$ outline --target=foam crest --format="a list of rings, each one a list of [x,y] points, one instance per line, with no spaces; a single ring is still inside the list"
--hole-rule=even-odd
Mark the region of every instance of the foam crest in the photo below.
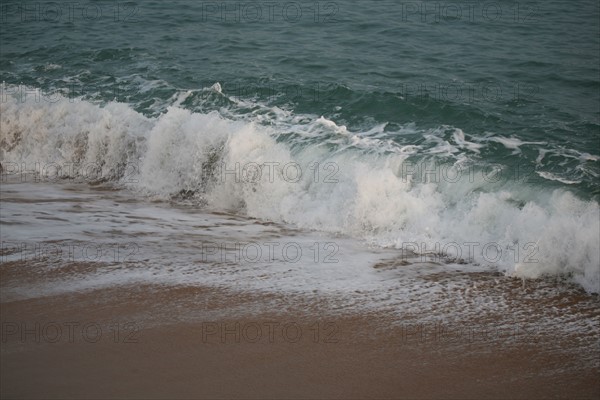
[[[284,222],[312,230],[320,230],[358,237],[380,246],[400,248],[415,254],[439,256],[440,262],[465,262],[475,265],[493,265],[505,273],[525,278],[535,278],[545,275],[566,275],[592,293],[600,291],[600,258],[599,249],[600,215],[598,202],[581,200],[569,191],[534,188],[518,182],[493,184],[481,178],[451,182],[447,180],[422,181],[406,177],[402,172],[409,156],[414,157],[418,146],[397,146],[398,152],[366,152],[365,147],[381,145],[364,141],[353,145],[352,140],[367,139],[321,117],[308,121],[311,140],[320,125],[324,140],[304,142],[307,137],[283,138],[278,126],[267,126],[244,119],[225,118],[217,112],[196,113],[173,105],[158,117],[145,117],[124,104],[110,103],[103,107],[85,101],[64,99],[54,103],[29,101],[0,103],[2,131],[0,154],[5,171],[23,163],[93,164],[98,167],[101,179],[161,199],[184,198],[217,210],[232,210],[267,220]],[[435,159],[460,152],[459,147],[477,153],[480,145],[466,140],[463,131],[456,130],[453,137],[457,146],[433,134],[424,138],[437,144],[426,156]],[[340,135],[348,141],[342,149],[338,146]],[[524,144],[503,141],[511,146]]]

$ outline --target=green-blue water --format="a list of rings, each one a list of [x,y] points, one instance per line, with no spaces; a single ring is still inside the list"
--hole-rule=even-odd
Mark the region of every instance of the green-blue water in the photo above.
[[[388,123],[385,130],[397,142],[421,143],[420,134],[400,138],[392,133],[411,121],[421,130],[447,125],[457,127],[476,138],[495,135],[545,143],[522,147],[518,160],[531,162],[533,168],[552,172],[568,181],[582,181],[578,188],[598,194],[600,78],[599,10],[597,1],[497,2],[404,2],[359,0],[355,1],[257,4],[248,2],[154,1],[131,3],[87,2],[76,5],[48,2],[23,2],[3,4],[0,78],[8,84],[21,84],[96,98],[134,103],[137,110],[152,114],[177,91],[208,87],[219,81],[226,95],[260,99],[302,113],[321,115],[353,130],[366,131],[375,124]],[[512,156],[512,150],[494,142],[482,151],[481,157],[501,162]],[[193,110],[224,106],[189,99],[184,105]],[[540,145],[551,151],[536,165]],[[582,162],[574,156],[586,152],[594,159]]]

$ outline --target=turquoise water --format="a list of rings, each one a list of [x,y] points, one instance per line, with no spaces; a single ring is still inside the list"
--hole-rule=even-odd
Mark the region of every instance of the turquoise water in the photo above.
[[[266,201],[247,191],[229,193],[236,201],[226,205],[254,216],[355,235],[389,247],[420,238],[427,227],[429,240],[466,240],[473,236],[502,243],[546,242],[546,272],[580,274],[592,291],[598,283],[598,208],[600,161],[600,49],[599,6],[597,1],[495,2],[400,2],[355,0],[340,2],[284,2],[274,3],[177,1],[166,3],[155,1],[128,3],[96,2],[71,3],[23,2],[2,4],[0,75],[3,84],[3,139],[0,150],[3,162],[113,162],[123,166],[135,161],[136,188],[145,194],[173,197],[191,193],[202,205],[221,205],[214,188],[199,177],[215,159],[260,162],[279,159],[280,153],[265,150],[265,146],[282,150],[287,158],[300,162],[335,163],[343,189],[314,185],[267,191],[275,197],[266,210],[257,205]],[[476,178],[456,185],[438,166],[473,174]],[[249,129],[265,132],[267,145],[253,136],[237,149],[235,139]],[[92,146],[92,131],[105,122],[105,147]],[[501,175],[498,179],[476,179],[492,171]],[[426,167],[438,172],[430,187]],[[414,185],[399,187],[408,173]],[[114,144],[114,126],[119,126],[119,143]],[[84,147],[64,145],[71,139]],[[573,242],[558,244],[566,235]],[[565,261],[564,253],[579,254]],[[122,181],[122,173],[109,178]]]
[[[398,143],[420,143],[423,135],[398,136],[398,129],[411,121],[419,132],[444,125],[456,127],[475,138],[495,135],[545,143],[523,147],[517,158],[535,170],[548,171],[569,181],[582,181],[571,188],[598,195],[599,151],[600,51],[598,2],[486,2],[472,3],[363,1],[289,3],[255,6],[247,2],[199,2],[81,3],[78,7],[54,3],[24,2],[4,4],[0,78],[9,84],[23,84],[50,90],[67,90],[72,94],[136,104],[135,109],[152,115],[158,103],[167,102],[177,91],[210,87],[218,81],[226,95],[257,99],[302,113],[318,114],[352,130],[365,131],[378,124],[387,123],[385,134]],[[513,150],[493,142],[481,152],[481,158],[510,164]],[[227,106],[189,99],[183,106],[195,111]],[[535,163],[540,148],[551,150],[541,162]],[[593,156],[583,162],[575,157],[585,153]]]

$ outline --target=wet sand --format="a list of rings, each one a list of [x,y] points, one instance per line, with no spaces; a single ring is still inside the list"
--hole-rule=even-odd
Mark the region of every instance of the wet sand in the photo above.
[[[66,295],[2,302],[0,309],[2,325],[1,398],[294,398],[597,398],[600,394],[598,368],[585,369],[576,357],[569,358],[555,346],[579,346],[572,341],[538,332],[534,334],[507,332],[485,336],[479,330],[466,337],[451,331],[460,325],[446,326],[446,331],[412,320],[399,324],[384,313],[306,312],[319,308],[318,299],[303,301],[281,295],[237,293],[221,288],[149,285],[119,287]],[[19,264],[2,265],[4,285],[18,280]]]

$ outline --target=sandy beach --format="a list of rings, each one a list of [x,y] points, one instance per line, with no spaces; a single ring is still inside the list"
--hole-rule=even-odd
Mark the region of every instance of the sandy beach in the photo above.
[[[2,302],[0,306],[2,329],[2,398],[62,399],[67,398],[175,398],[204,399],[405,398],[524,398],[597,398],[600,393],[598,382],[598,333],[566,335],[558,326],[555,330],[518,330],[518,322],[510,329],[501,329],[493,320],[473,319],[446,321],[437,324],[423,323],[412,315],[404,319],[385,313],[366,313],[330,309],[320,298],[235,292],[223,288],[152,285],[125,285],[99,290]],[[557,299],[555,305],[572,318],[582,318],[580,311],[594,324],[598,317],[597,301],[581,295]],[[22,263],[3,263],[0,270],[3,288],[50,278],[22,273],[29,268]],[[517,299],[520,307],[527,307],[526,292],[523,300]],[[74,267],[85,270],[85,264]]]

